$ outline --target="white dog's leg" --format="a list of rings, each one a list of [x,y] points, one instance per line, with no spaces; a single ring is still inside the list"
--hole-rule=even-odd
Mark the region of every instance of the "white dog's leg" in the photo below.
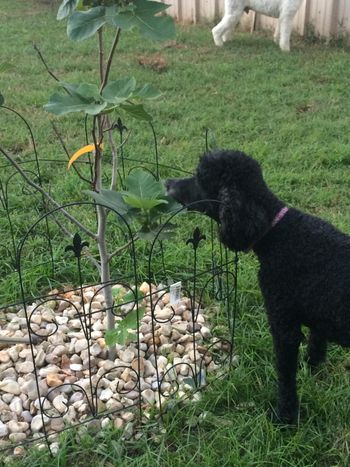
[[[217,46],[222,46],[224,42],[225,42],[231,38],[235,27],[238,23],[243,13],[244,9],[244,0],[225,0],[224,11],[224,15],[221,21],[212,29],[212,33],[214,41]]]
[[[229,30],[229,31],[225,33],[222,37],[224,43],[225,43],[231,40],[233,37],[234,30],[232,29]]]
[[[277,44],[279,44],[280,38],[280,20],[278,20],[275,30],[274,35],[274,42]]]
[[[290,50],[290,39],[292,28],[292,24],[294,15],[288,15],[290,16],[285,16],[281,17],[279,21],[280,25],[280,32],[279,45],[281,50],[289,52]]]
[[[233,14],[226,14],[220,22],[212,29],[212,33],[214,41],[217,46],[222,46],[224,42],[230,38],[236,25],[237,25],[241,17],[243,10],[241,11],[237,11]]]

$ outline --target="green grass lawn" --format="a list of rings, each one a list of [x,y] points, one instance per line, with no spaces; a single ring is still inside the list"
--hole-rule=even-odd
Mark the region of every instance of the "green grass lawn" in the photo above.
[[[133,75],[141,82],[153,82],[165,95],[149,105],[158,138],[161,163],[192,171],[205,147],[205,129],[210,128],[209,140],[221,147],[241,149],[261,161],[268,184],[286,203],[327,219],[346,232],[350,232],[350,52],[344,45],[302,40],[294,36],[291,54],[282,54],[272,40],[272,34],[236,34],[232,42],[220,49],[214,47],[209,26],[178,27],[176,42],[161,44],[142,40],[135,34],[123,34],[110,78]],[[140,440],[124,442],[116,431],[78,437],[73,434],[63,436],[61,449],[56,459],[50,459],[46,452],[28,451],[27,456],[11,464],[19,466],[172,466],[291,466],[345,467],[350,465],[350,390],[349,355],[344,349],[331,346],[328,361],[314,377],[302,364],[298,377],[301,410],[298,427],[283,429],[270,424],[269,415],[275,399],[276,389],[271,339],[256,278],[257,264],[250,254],[240,259],[239,293],[240,311],[236,332],[236,350],[240,357],[240,365],[221,380],[212,384],[198,404],[169,413],[156,437],[150,434],[154,427],[148,427]],[[96,39],[73,44],[66,38],[65,23],[55,21],[56,8],[39,1],[1,0],[0,89],[8,106],[20,111],[32,125],[41,158],[59,160],[44,167],[44,180],[53,195],[62,202],[87,198],[82,191],[85,187],[64,167],[67,159],[54,135],[48,114],[41,109],[57,86],[44,69],[33,48],[33,42],[40,48],[49,66],[60,79],[70,82],[81,80],[92,82],[98,81]],[[24,161],[33,157],[32,146],[24,127],[12,115],[0,112],[0,145]],[[124,123],[133,131],[125,150],[128,157],[143,161],[153,159],[153,137],[148,125],[130,119]],[[10,186],[14,225],[19,238],[33,221],[32,201],[23,198],[18,178]],[[71,153],[85,144],[83,120],[70,116],[55,120]],[[6,264],[1,266],[1,305],[16,300],[17,279]],[[0,218],[0,253],[5,259],[8,236],[6,218]],[[178,250],[175,244],[167,258],[175,270]],[[5,180],[9,170],[1,159],[1,178]],[[175,172],[165,168],[162,176]]]

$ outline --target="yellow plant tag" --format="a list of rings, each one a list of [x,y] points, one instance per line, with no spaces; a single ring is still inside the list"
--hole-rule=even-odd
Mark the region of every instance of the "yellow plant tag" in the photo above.
[[[94,144],[90,144],[81,148],[73,154],[68,163],[67,169],[69,169],[74,162],[81,156],[89,152],[91,152],[95,151],[95,146]],[[103,143],[102,142],[99,146],[102,150],[103,148]]]

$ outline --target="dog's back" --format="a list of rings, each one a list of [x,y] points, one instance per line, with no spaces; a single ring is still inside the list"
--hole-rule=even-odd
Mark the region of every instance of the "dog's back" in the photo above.
[[[317,217],[306,214],[294,209],[290,209],[284,220],[278,225],[256,245],[255,249],[260,261],[260,271],[259,275],[261,287],[266,301],[274,301],[273,307],[267,307],[273,310],[277,309],[276,300],[281,308],[279,319],[283,319],[283,313],[286,320],[294,319],[311,328],[315,327],[329,340],[344,346],[350,346],[350,237],[337,229],[329,223]]]

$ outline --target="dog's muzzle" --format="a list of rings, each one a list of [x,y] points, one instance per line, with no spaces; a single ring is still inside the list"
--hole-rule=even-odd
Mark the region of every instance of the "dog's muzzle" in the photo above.
[[[176,189],[175,190],[176,183],[176,179],[168,179],[167,181],[166,179],[165,185],[166,191],[168,196],[175,197]]]

